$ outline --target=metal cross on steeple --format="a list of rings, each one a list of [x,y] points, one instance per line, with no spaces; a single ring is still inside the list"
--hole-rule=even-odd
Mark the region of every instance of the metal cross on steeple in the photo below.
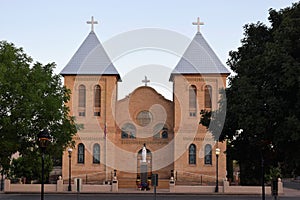
[[[147,77],[146,75],[144,80],[141,81],[146,84],[144,85],[147,86],[147,83],[151,81],[147,79]]]
[[[200,18],[198,16],[197,21],[198,22],[194,22],[191,24],[196,25],[197,25],[197,31],[200,32],[200,25],[204,25],[204,22],[200,22]]]
[[[87,21],[87,24],[91,24],[91,31],[94,31],[94,24],[98,24],[98,21],[94,21],[94,17],[92,15],[91,20],[92,21]]]

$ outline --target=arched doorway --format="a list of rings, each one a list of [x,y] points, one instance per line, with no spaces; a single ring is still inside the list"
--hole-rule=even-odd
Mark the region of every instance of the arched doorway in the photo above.
[[[152,171],[152,154],[150,150],[148,149],[146,149],[147,152],[146,157],[146,162],[143,162],[142,155],[142,149],[140,149],[137,155],[137,179],[140,179],[141,183],[148,183],[148,179],[152,180],[151,179]]]

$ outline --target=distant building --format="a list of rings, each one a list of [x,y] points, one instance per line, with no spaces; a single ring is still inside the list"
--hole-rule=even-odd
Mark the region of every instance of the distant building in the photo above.
[[[219,176],[222,180],[226,175],[226,144],[215,141],[214,137],[208,132],[206,128],[199,124],[200,118],[200,110],[204,109],[213,110],[217,108],[220,95],[219,90],[225,87],[229,72],[219,60],[202,35],[199,28],[191,43],[169,77],[165,77],[173,82],[173,101],[168,100],[147,84],[149,80],[145,76],[145,86],[138,87],[123,99],[117,100],[118,83],[121,79],[116,66],[111,61],[92,28],[92,30],[69,62],[61,72],[64,78],[64,85],[72,91],[71,99],[68,104],[70,108],[70,115],[75,116],[77,124],[83,124],[84,128],[78,132],[74,138],[75,144],[72,154],[71,162],[72,178],[82,178],[83,183],[101,183],[112,180],[115,169],[119,183],[119,187],[133,188],[150,177],[152,173],[158,173],[160,187],[167,187],[170,177],[174,176],[178,184],[192,185],[197,183],[210,184],[215,183],[216,169],[216,160],[215,149],[220,147],[221,153],[219,159]],[[68,181],[69,171],[69,160],[67,149],[63,157],[62,175],[64,180]],[[142,151],[144,144],[147,150],[146,163],[142,156]],[[199,19],[196,25],[200,26]],[[92,27],[95,22],[91,20]]]

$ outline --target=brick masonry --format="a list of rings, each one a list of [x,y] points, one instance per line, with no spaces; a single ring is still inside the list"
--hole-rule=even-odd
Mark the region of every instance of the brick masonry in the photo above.
[[[188,185],[199,184],[201,178],[201,183],[209,185],[215,181],[216,171],[216,161],[215,150],[218,146],[221,150],[219,158],[219,177],[222,181],[226,175],[226,143],[216,143],[214,137],[200,123],[200,110],[204,108],[204,87],[209,84],[212,88],[212,110],[217,109],[220,97],[219,90],[225,87],[226,81],[226,75],[208,74],[210,75],[177,75],[173,77],[173,101],[166,99],[149,86],[138,87],[133,92],[123,99],[117,101],[117,76],[64,76],[64,85],[72,91],[71,99],[68,105],[70,109],[70,115],[75,116],[77,124],[83,124],[84,128],[74,136],[75,145],[73,149],[71,160],[71,169],[72,179],[81,177],[84,183],[101,183],[112,180],[114,168],[116,169],[120,187],[136,187],[136,181],[139,175],[141,155],[139,153],[145,143],[148,150],[147,159],[149,176],[153,173],[158,173],[161,180],[166,180],[170,179],[172,169],[180,184]],[[78,96],[80,84],[86,87],[86,99],[85,116],[79,116]],[[192,84],[196,87],[197,107],[195,111],[195,116],[190,116],[189,99],[189,88]],[[101,103],[100,116],[94,116],[94,88],[98,84],[101,89]],[[135,126],[135,138],[122,138],[122,128],[127,122]],[[63,157],[62,177],[66,183],[69,176],[69,163],[68,152],[65,151]],[[206,144],[212,145],[212,164],[204,164],[204,148]],[[189,144],[196,144],[196,164],[189,164]],[[77,162],[79,142],[85,145],[85,151],[84,164]],[[93,163],[93,147],[96,143],[100,145],[100,164]],[[162,131],[157,135],[157,124],[164,124],[168,134],[167,138],[162,138]],[[150,118],[136,118],[142,110],[150,112]],[[123,183],[128,181],[128,185]]]

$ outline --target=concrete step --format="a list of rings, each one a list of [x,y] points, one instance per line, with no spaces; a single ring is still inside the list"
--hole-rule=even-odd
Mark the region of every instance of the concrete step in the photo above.
[[[121,179],[118,180],[119,188],[137,188],[136,179],[123,179],[125,178]]]
[[[125,179],[123,178],[118,180],[119,188],[137,188],[137,186],[136,179]],[[158,187],[156,188],[161,189],[168,189],[169,187],[169,179],[159,179],[158,182]]]

